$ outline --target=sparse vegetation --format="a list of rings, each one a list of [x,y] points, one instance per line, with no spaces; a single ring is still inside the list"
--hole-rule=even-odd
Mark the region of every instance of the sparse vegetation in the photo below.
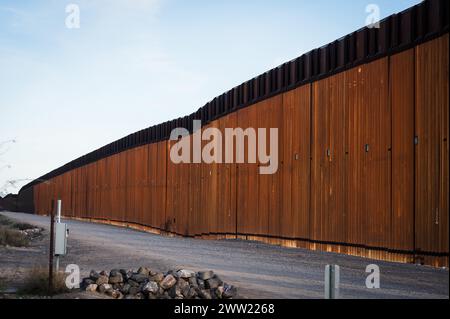
[[[28,245],[29,244],[29,240],[25,234],[18,230],[9,228],[4,226],[0,226],[0,246],[5,246],[24,247]]]
[[[11,225],[13,223],[12,220],[1,214],[0,215],[0,225],[7,226]]]
[[[17,292],[20,295],[27,295],[48,296],[53,294],[57,294],[66,293],[70,291],[67,287],[65,283],[66,274],[63,272],[55,273],[53,277],[53,291],[51,292],[49,291],[48,282],[48,269],[43,267],[38,267],[32,269],[25,278],[23,285]]]
[[[6,226],[10,228],[21,230],[32,229],[37,227],[27,223],[17,222],[5,216],[0,214],[0,225]]]
[[[27,223],[19,222],[13,220],[5,216],[0,214],[0,246],[6,246],[23,247],[28,246],[31,240],[40,236],[42,229]]]
[[[0,278],[0,293],[4,291],[6,287],[6,285],[3,278]]]

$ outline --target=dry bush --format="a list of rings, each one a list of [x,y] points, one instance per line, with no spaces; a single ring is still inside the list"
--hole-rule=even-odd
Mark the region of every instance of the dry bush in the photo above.
[[[3,278],[0,278],[0,293],[4,291],[6,287],[6,285]]]
[[[0,225],[8,226],[12,224],[13,223],[12,220],[3,215],[0,214]]]
[[[0,226],[0,246],[5,246],[24,247],[28,245],[29,241],[26,235],[19,231],[14,229],[10,229],[4,226]]]
[[[13,220],[5,216],[0,214],[0,225],[6,226],[10,228],[21,230],[25,230],[30,229],[37,228],[37,227],[27,223],[20,222],[16,222]]]
[[[33,268],[28,274],[24,280],[23,286],[18,290],[18,294],[23,295],[29,295],[48,296],[53,294],[57,294],[66,293],[70,291],[67,287],[65,283],[66,275],[64,272],[54,273],[53,276],[53,290],[49,292],[48,280],[49,276],[48,272],[48,268],[41,267],[37,268]]]
[[[21,222],[17,222],[12,225],[13,228],[20,230],[26,230],[30,229],[39,228],[30,224]]]

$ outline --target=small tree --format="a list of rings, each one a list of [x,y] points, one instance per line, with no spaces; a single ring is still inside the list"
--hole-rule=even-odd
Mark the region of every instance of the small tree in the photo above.
[[[3,155],[4,155],[9,151],[11,147],[8,145],[13,144],[15,144],[17,140],[13,139],[9,140],[0,142],[0,164],[2,161],[1,159]],[[0,186],[0,196],[2,196],[3,197],[9,193],[9,188],[12,187],[17,188],[17,181],[11,180],[13,181],[9,180],[5,182],[4,183],[4,184]],[[0,165],[0,173],[2,170],[9,169],[12,167],[10,164],[3,164],[5,165]]]

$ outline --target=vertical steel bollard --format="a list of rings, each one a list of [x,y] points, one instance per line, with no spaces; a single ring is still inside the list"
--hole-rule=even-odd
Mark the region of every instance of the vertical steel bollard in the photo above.
[[[340,269],[338,265],[326,265],[325,270],[325,299],[339,299],[339,294],[340,274]]]
[[[54,244],[54,221],[55,213],[54,215],[55,206],[55,202],[53,199],[51,203],[50,222],[50,237],[49,258],[49,279],[48,277],[49,283],[48,281],[49,288],[48,286],[49,294],[52,295],[53,293],[53,264]]]
[[[57,217],[56,221],[57,223],[61,223],[61,212],[62,202],[59,198],[57,201]],[[59,273],[59,255],[56,255],[56,273]],[[54,253],[53,251],[52,253]]]

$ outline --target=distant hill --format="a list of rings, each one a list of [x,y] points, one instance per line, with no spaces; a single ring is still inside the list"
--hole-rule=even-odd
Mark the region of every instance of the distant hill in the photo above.
[[[0,210],[17,211],[17,200],[18,196],[13,194],[9,194],[4,197],[0,197]]]

